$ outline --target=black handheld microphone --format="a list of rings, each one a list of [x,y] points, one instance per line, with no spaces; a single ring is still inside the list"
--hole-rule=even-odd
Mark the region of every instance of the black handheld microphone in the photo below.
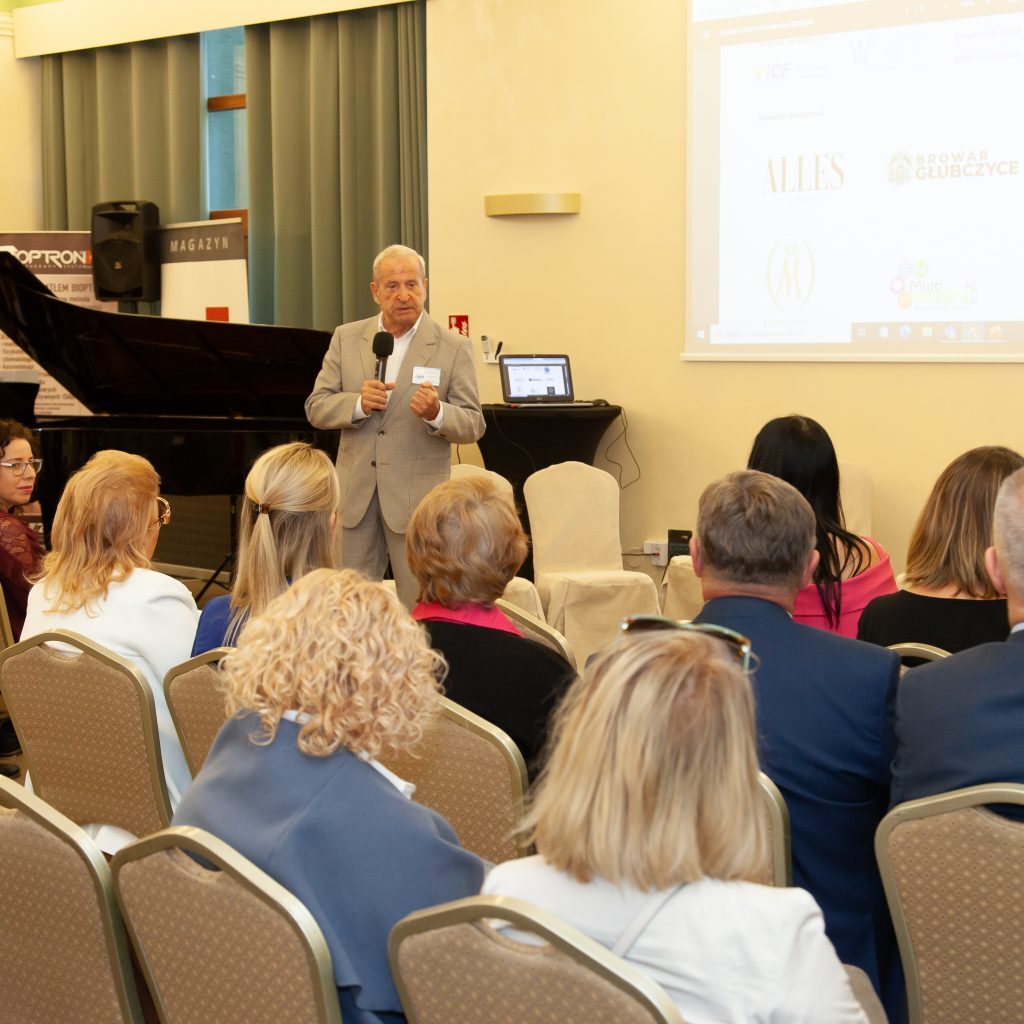
[[[375,377],[378,381],[383,382],[385,377],[387,360],[393,353],[395,341],[393,334],[386,331],[380,331],[375,334],[372,345],[372,349],[376,359]]]

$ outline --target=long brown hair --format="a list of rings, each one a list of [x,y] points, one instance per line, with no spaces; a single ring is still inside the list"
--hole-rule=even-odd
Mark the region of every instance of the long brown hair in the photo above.
[[[917,521],[909,544],[906,574],[906,585],[935,589],[955,586],[958,592],[970,597],[991,599],[998,597],[984,567],[984,552],[993,542],[993,517],[997,494],[1004,479],[1024,465],[1024,457],[1006,447],[986,446],[972,449],[954,459],[941,473]]]

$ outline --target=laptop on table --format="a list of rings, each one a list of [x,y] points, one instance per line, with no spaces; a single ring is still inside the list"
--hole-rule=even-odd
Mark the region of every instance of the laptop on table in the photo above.
[[[531,354],[527,355],[500,355],[498,359],[501,377],[503,402],[513,407],[528,406],[587,406],[595,403],[575,400],[569,358],[566,354]]]

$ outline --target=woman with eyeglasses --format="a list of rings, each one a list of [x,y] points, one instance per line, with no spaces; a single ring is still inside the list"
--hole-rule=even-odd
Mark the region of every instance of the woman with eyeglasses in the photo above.
[[[554,727],[554,746],[526,821],[538,855],[497,865],[486,878],[483,893],[519,898],[539,906],[604,945],[662,985],[689,1024],[795,1020],[811,1023],[867,1022],[825,931],[822,913],[807,891],[752,884],[768,857],[763,812],[759,800],[753,698],[744,666],[750,649],[738,635],[659,620],[639,619],[611,646],[589,664],[560,707]]]
[[[335,530],[340,499],[340,487],[335,467],[328,454],[301,441],[270,448],[257,458],[245,480],[245,500],[240,522],[238,556],[230,595],[215,597],[204,606],[192,650],[193,656],[224,645],[233,646],[247,618],[261,615],[273,598],[282,593],[290,584],[316,568],[333,568],[335,564]]]
[[[23,520],[21,509],[31,502],[36,478],[43,461],[35,457],[33,434],[16,420],[0,419],[0,580],[14,639],[20,638],[24,622],[28,596],[31,586],[28,577],[40,570],[43,548],[37,532]]]
[[[166,702],[162,683],[166,671],[189,657],[199,615],[194,600],[184,584],[150,568],[161,527],[170,523],[170,504],[158,494],[159,476],[146,458],[114,450],[99,451],[69,479],[55,513],[51,535],[52,550],[43,560],[42,576],[30,592],[22,640],[55,629],[72,630],[134,663],[149,681],[155,701],[165,775],[172,806],[176,806],[191,777]]]
[[[0,586],[10,622],[12,637],[16,641],[20,638],[24,624],[28,595],[31,588],[29,577],[39,571],[44,548],[38,534],[26,520],[22,511],[31,501],[36,477],[43,461],[35,457],[33,434],[20,423],[11,419],[0,419]],[[0,719],[0,758],[12,757],[20,753],[20,743],[9,718],[4,714]],[[2,764],[0,774],[14,778],[19,772],[17,764]]]

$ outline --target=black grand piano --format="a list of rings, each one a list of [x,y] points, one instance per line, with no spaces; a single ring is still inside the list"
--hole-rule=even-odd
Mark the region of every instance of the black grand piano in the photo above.
[[[93,416],[35,418],[32,414],[36,386],[0,384],[0,414],[16,417],[39,432],[44,469],[35,490],[48,525],[68,477],[99,449],[116,448],[145,456],[156,466],[166,495],[241,495],[245,477],[254,459],[267,448],[294,440],[306,440],[333,454],[338,444],[334,432],[314,431],[305,419],[303,405],[318,372],[331,335],[309,329],[182,320],[87,309],[59,300],[11,254],[0,252],[0,329],[91,411]]]

